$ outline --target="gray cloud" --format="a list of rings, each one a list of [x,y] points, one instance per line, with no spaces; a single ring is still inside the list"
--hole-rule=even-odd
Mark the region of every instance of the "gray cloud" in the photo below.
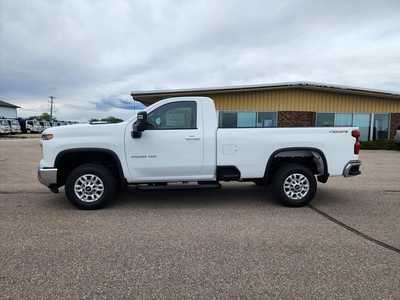
[[[109,111],[109,110],[114,108],[132,110],[138,110],[144,108],[143,104],[137,101],[128,100],[111,98],[107,98],[105,99],[101,99],[98,101],[93,103],[98,110],[103,111]]]
[[[47,96],[56,95],[59,118],[85,119],[107,113],[130,114],[123,110],[131,90],[195,87],[303,80],[326,82],[400,91],[400,1],[250,1],[132,1],[128,0],[72,1],[38,1],[2,0],[0,4],[0,96],[8,98],[23,107],[22,115],[48,109]]]

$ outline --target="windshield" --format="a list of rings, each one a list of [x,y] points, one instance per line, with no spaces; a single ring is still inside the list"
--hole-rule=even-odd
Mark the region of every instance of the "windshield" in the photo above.
[[[10,122],[14,125],[19,125],[19,122],[17,120],[13,120]]]
[[[0,120],[0,124],[3,125],[8,125],[8,121],[6,120]]]

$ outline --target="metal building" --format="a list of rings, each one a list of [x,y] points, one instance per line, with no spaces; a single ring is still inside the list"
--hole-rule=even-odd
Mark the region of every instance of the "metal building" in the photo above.
[[[356,126],[360,127],[363,140],[373,140],[393,138],[395,134],[396,129],[400,127],[400,93],[338,85],[304,82],[293,82],[289,83],[253,85],[209,88],[149,91],[135,91],[130,94],[134,99],[147,105],[166,98],[184,96],[206,96],[212,98],[215,102],[216,107],[219,112],[219,126],[227,128],[238,127],[273,127]]]
[[[17,109],[20,108],[20,107],[10,103],[0,100],[0,118],[13,118],[13,119],[17,118]]]

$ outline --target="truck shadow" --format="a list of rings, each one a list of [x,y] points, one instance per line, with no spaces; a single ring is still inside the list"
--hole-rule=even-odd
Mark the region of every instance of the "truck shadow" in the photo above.
[[[153,208],[197,208],[232,206],[236,207],[240,206],[263,205],[268,205],[275,206],[280,205],[275,199],[270,189],[249,184],[239,185],[228,184],[219,189],[155,189],[141,190],[129,187],[111,202],[110,207]]]

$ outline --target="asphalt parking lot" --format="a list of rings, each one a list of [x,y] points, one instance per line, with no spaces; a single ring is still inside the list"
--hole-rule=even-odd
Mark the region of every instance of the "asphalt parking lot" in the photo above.
[[[118,197],[108,209],[93,211],[77,210],[65,200],[63,193],[53,194],[36,181],[36,166],[40,157],[39,139],[0,140],[0,298],[211,298],[290,298],[327,299],[331,298],[400,299],[400,252],[396,251],[400,246],[400,152],[382,151],[365,151],[361,154],[363,175],[355,178],[333,178],[325,185],[321,184],[312,207],[288,208],[278,205],[268,191],[251,184],[224,184],[221,190],[138,190],[131,188]]]

